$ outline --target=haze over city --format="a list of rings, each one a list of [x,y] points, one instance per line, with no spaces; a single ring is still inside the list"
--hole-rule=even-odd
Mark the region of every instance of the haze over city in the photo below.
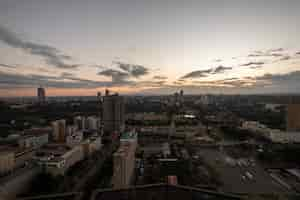
[[[282,1],[278,0],[270,1],[182,1],[175,0],[153,1],[114,0],[110,1],[84,1],[74,0],[44,1],[32,0],[22,1],[12,0],[8,1],[0,0],[0,96],[34,96],[39,85],[47,88],[47,96],[92,95],[107,88],[127,94],[161,94],[170,93],[183,88],[186,94],[216,93],[233,93],[242,94],[265,93],[299,93],[300,85],[300,41],[299,37],[300,17],[299,11],[300,2],[295,0]]]

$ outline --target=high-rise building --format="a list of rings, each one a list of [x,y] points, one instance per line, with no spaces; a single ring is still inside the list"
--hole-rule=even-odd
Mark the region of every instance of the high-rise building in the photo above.
[[[115,188],[125,188],[129,186],[132,180],[134,172],[135,166],[135,154],[137,146],[137,133],[135,132],[129,132],[123,134],[120,139],[120,146],[118,150],[114,153],[113,158],[114,169],[112,181],[114,189]]]
[[[300,104],[288,104],[287,107],[287,131],[300,131]]]
[[[103,98],[103,117],[102,115],[104,132],[113,133],[120,133],[124,128],[125,121],[124,116],[124,99],[123,97],[116,94],[110,95],[108,91],[107,91],[105,96]]]
[[[62,120],[64,119],[60,120],[59,120],[52,122],[53,133],[52,134],[52,138],[54,141],[62,143],[65,142],[66,134],[66,120]]]
[[[37,92],[38,102],[40,103],[44,103],[46,100],[46,96],[45,89],[41,87],[39,87],[38,89],[37,87]]]

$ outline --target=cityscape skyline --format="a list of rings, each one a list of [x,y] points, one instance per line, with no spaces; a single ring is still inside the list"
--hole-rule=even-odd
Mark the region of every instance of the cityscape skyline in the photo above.
[[[237,94],[292,93],[299,93],[300,83],[300,62],[299,15],[300,2],[291,0],[285,2],[277,1],[237,1],[228,1],[221,3],[217,1],[137,1],[77,1],[43,1],[45,2],[30,0],[22,2],[14,1],[0,1],[0,96],[35,96],[37,86],[44,86],[47,90],[47,96],[84,96],[93,95],[106,88],[126,94],[168,94],[183,88],[186,94],[213,93]]]

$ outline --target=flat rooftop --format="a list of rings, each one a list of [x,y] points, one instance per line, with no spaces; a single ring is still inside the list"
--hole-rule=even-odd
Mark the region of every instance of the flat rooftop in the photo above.
[[[137,200],[141,199],[146,200],[192,200],[196,199],[203,200],[201,199],[210,200],[239,200],[243,198],[240,196],[222,193],[205,190],[191,187],[177,185],[159,184],[153,184],[151,185],[147,185],[139,186],[123,189],[112,189],[96,190],[94,191],[91,199],[94,200],[126,200]]]

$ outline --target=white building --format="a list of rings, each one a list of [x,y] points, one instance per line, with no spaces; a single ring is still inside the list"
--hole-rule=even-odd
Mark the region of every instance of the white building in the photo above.
[[[300,143],[300,132],[293,132],[277,131],[271,131],[268,137],[272,142],[277,143]]]
[[[100,122],[100,119],[98,117],[92,116],[90,116],[86,118],[85,127],[86,129],[93,130],[98,130]]]
[[[39,150],[39,154],[40,156],[36,156],[35,158],[38,162],[41,165],[45,166],[46,171],[52,174],[53,175],[64,175],[65,172],[72,166],[78,162],[84,159],[84,151],[82,145],[77,145],[71,148],[65,145],[48,145]]]
[[[24,148],[38,148],[48,143],[49,139],[49,135],[46,133],[40,133],[42,134],[31,135],[27,135],[20,137],[20,139],[18,141],[19,147]]]
[[[74,126],[75,126],[77,130],[81,130],[85,129],[85,117],[81,116],[77,116],[75,117],[74,118]]]
[[[66,120],[63,119],[61,120],[54,121],[50,124],[52,124],[53,131],[52,136],[53,140],[57,142],[61,142],[61,143],[65,142],[66,130]]]
[[[112,181],[114,189],[115,188],[121,188],[128,187],[130,184],[134,173],[135,165],[135,155],[137,144],[137,133],[135,132],[130,132],[122,134],[120,141],[120,145],[119,149],[115,152],[113,156],[114,170]]]
[[[83,139],[83,132],[78,130],[79,131],[75,131],[71,134],[68,134],[66,138],[66,144],[71,147],[75,146],[79,144],[80,144]]]

